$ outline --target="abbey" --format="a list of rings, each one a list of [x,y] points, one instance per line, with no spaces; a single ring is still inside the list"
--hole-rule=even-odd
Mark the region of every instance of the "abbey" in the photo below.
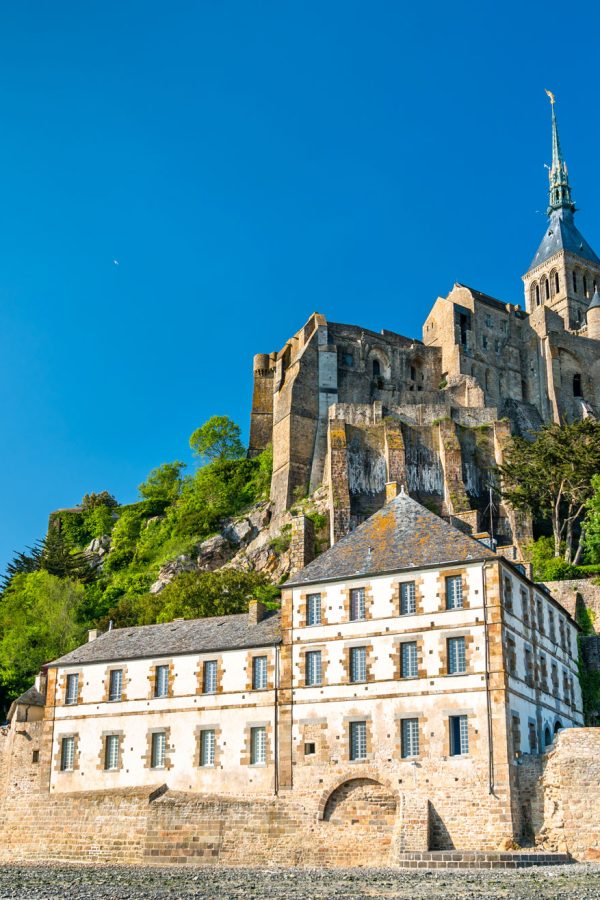
[[[562,154],[553,102],[552,109],[552,158],[547,230],[525,276],[525,310],[458,283],[446,298],[438,298],[424,324],[421,342],[386,331],[378,333],[359,327],[332,323],[316,313],[280,352],[255,356],[250,451],[255,454],[272,442],[274,453],[272,499],[277,510],[287,509],[297,497],[323,484],[329,488],[332,540],[338,539],[383,504],[386,481],[395,480],[405,485],[412,495],[442,515],[453,516],[474,534],[482,529],[482,514],[488,504],[493,467],[502,461],[503,449],[510,432],[528,435],[544,423],[570,421],[600,414],[600,261],[577,228],[566,164]],[[496,537],[512,558],[521,558],[521,545],[531,537],[529,526],[501,503],[496,505],[493,524]]]

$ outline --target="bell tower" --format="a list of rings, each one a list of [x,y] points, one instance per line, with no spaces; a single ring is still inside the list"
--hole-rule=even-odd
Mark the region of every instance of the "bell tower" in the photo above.
[[[551,102],[552,164],[549,170],[549,202],[547,213],[549,220],[545,234],[528,270],[523,277],[525,292],[525,306],[528,313],[534,313],[537,307],[546,306],[562,317],[566,330],[577,331],[586,326],[586,313],[594,293],[600,286],[600,259],[580,233],[574,221],[576,208],[572,198],[567,165],[562,153],[557,123],[554,94],[546,90]]]

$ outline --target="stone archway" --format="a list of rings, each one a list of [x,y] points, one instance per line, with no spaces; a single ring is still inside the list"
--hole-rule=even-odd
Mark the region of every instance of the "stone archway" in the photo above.
[[[322,817],[324,821],[345,827],[351,827],[358,830],[375,828],[380,831],[387,831],[391,834],[396,821],[397,809],[397,799],[388,788],[379,782],[369,778],[355,778],[342,782],[329,796],[324,807]]]

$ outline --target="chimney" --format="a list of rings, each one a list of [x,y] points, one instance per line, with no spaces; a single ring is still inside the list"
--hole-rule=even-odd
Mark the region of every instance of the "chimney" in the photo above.
[[[97,639],[99,635],[99,630],[97,629],[92,629],[88,630],[88,642],[91,642]]]
[[[314,528],[313,523],[306,515],[300,514],[292,517],[292,531],[290,549],[290,574],[295,574],[311,562],[314,558]]]
[[[267,608],[261,601],[254,599],[249,601],[248,616],[248,621],[250,625],[255,625],[264,619],[267,612]]]
[[[386,482],[385,488],[386,490],[386,503],[388,503],[392,500],[398,496],[399,490],[399,485],[397,481]]]
[[[44,698],[46,698],[47,690],[47,669],[43,667],[35,678],[35,688],[41,693]]]

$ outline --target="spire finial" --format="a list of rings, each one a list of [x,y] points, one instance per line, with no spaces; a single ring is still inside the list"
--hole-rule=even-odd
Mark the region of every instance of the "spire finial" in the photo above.
[[[549,183],[550,181],[548,216],[555,210],[565,209],[575,213],[575,206],[571,197],[571,190],[568,178],[568,171],[566,163],[562,156],[555,109],[556,98],[553,92],[545,89],[550,100],[552,113],[552,164],[549,170]]]

